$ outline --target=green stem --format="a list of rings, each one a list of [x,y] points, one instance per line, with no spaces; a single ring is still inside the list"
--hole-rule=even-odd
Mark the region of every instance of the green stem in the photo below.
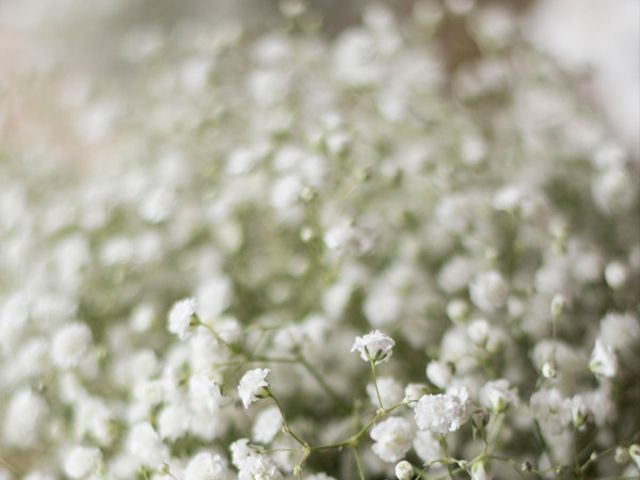
[[[439,439],[439,442],[443,452],[445,458],[445,462],[447,470],[449,477],[451,480],[455,480],[454,473],[451,464],[448,451],[448,447],[446,441],[446,437],[442,434]]]
[[[371,359],[370,362],[372,378],[376,393],[378,402],[378,405],[380,410],[384,409],[381,397],[378,386],[377,381],[375,366],[375,362]]]
[[[363,469],[357,448],[358,447],[353,447],[352,450],[355,458],[356,464],[357,467],[360,480],[365,480],[364,472]]]
[[[273,400],[281,414],[283,421],[283,430],[287,433],[306,450],[310,448],[307,442],[306,442],[294,432],[290,428],[288,424],[284,410],[280,402],[276,396],[269,390],[269,397]]]

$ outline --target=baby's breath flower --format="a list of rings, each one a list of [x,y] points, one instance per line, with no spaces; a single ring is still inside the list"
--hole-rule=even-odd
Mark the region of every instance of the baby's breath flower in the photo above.
[[[375,425],[371,430],[370,435],[374,442],[372,449],[383,461],[392,463],[401,459],[410,448],[413,437],[413,430],[409,421],[401,417],[391,417]]]
[[[468,419],[469,397],[468,391],[464,388],[452,387],[444,394],[439,394],[423,395],[414,408],[416,424],[420,430],[426,430],[443,435],[449,432],[457,431]]]
[[[589,364],[589,367],[592,372],[597,375],[610,378],[615,377],[618,369],[618,363],[616,355],[612,348],[608,345],[604,344],[601,340],[596,339],[595,345],[591,357]]]
[[[395,344],[395,341],[378,330],[375,330],[361,337],[356,337],[356,338],[351,348],[351,352],[358,351],[362,359],[367,362],[372,362],[376,364],[382,363],[388,360],[392,353],[392,350]]]
[[[268,368],[264,369],[257,368],[246,372],[241,379],[238,386],[238,392],[244,407],[246,409],[254,402],[262,398],[268,397],[268,383],[266,380],[267,375],[272,371]]]
[[[414,477],[414,468],[410,463],[404,460],[396,464],[394,471],[395,475],[398,480],[412,480]]]
[[[102,455],[99,449],[92,447],[77,446],[71,450],[65,460],[64,466],[65,472],[69,477],[76,479],[84,478],[95,472],[96,474],[102,460]]]
[[[175,303],[170,310],[168,318],[168,328],[170,332],[176,334],[181,340],[185,338],[190,327],[194,325],[195,316],[197,308],[197,303],[195,299],[191,298],[186,298]]]
[[[185,470],[184,477],[185,480],[222,480],[227,478],[226,467],[225,463],[221,456],[203,452],[194,456],[189,462]]]

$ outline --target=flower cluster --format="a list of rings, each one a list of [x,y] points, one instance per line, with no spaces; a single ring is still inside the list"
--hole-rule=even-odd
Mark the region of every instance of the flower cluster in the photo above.
[[[581,73],[561,68],[521,38],[516,17],[502,2],[416,0],[402,21],[385,5],[368,5],[359,22],[334,37],[326,34],[310,4],[287,0],[268,31],[260,33],[232,21],[215,27],[197,21],[169,26],[135,26],[124,35],[115,62],[128,81],[126,93],[93,76],[65,77],[62,59],[5,80],[47,90],[47,106],[71,123],[63,126],[86,160],[81,170],[65,168],[78,152],[57,137],[32,133],[33,141],[16,142],[10,104],[0,110],[0,480],[123,480],[414,479],[596,478],[637,475],[640,468],[640,253],[638,164],[617,142],[580,92]],[[451,59],[438,47],[453,29],[464,31],[474,59]]]

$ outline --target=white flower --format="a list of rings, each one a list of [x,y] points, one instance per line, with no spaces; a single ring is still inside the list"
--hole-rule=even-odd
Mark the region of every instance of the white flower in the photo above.
[[[494,270],[486,272],[483,272],[477,275],[470,285],[470,297],[474,304],[483,311],[491,312],[503,306],[508,296],[509,288],[501,274]]]
[[[189,383],[189,393],[192,405],[197,409],[204,407],[208,411],[211,413],[215,413],[220,407],[225,400],[221,393],[220,386],[210,378],[207,374],[200,372],[191,376]]]
[[[66,458],[64,464],[65,473],[70,477],[76,479],[84,478],[90,474],[96,472],[102,460],[102,455],[99,449],[92,447],[75,446],[69,453]]]
[[[62,368],[68,368],[76,366],[79,364],[91,343],[92,337],[90,330],[85,323],[75,322],[65,326],[56,333],[53,338],[51,350],[52,359],[55,364]]]
[[[157,421],[157,425],[160,436],[164,439],[176,440],[182,436],[187,432],[191,420],[190,413],[183,405],[174,404],[170,404],[163,407],[158,414]]]
[[[481,404],[486,407],[491,409],[496,412],[500,412],[512,405],[518,404],[518,396],[515,389],[511,389],[508,381],[504,379],[499,379],[494,381],[489,382],[482,387],[479,393],[479,399]]]
[[[410,383],[405,387],[404,394],[404,402],[417,402],[422,396],[428,392],[428,388],[426,384],[418,383]]]
[[[238,386],[238,392],[245,409],[251,404],[260,398],[264,398],[267,394],[268,382],[265,380],[271,369],[261,369],[253,369],[245,373],[241,379]]]
[[[604,344],[600,339],[596,339],[595,345],[591,357],[589,364],[590,370],[595,374],[600,376],[612,378],[616,376],[618,369],[618,363],[616,355],[612,348],[608,345]]]
[[[371,361],[378,364],[388,360],[392,353],[392,349],[396,342],[388,336],[377,330],[375,330],[361,337],[356,337],[351,349],[351,352],[358,351],[362,359],[367,362]]]
[[[414,469],[412,465],[407,461],[403,460],[396,465],[394,471],[396,476],[398,480],[412,480],[414,476]]]
[[[130,430],[127,440],[127,450],[143,465],[153,468],[157,468],[169,458],[169,453],[167,448],[162,442],[159,435],[147,421],[136,425]]]
[[[473,319],[467,327],[467,333],[469,337],[473,342],[476,346],[482,346],[486,343],[490,333],[490,326],[488,322],[484,319]]]
[[[427,463],[443,457],[444,453],[442,447],[436,434],[435,434],[430,431],[423,430],[419,430],[415,433],[415,437],[413,443],[413,447],[417,455],[423,462]]]
[[[238,480],[278,480],[283,478],[276,466],[270,458],[264,455],[254,453],[246,457],[240,464]]]
[[[267,444],[272,441],[281,428],[283,423],[282,415],[277,407],[272,406],[259,413],[254,422],[252,430],[252,436],[254,440],[259,443]]]
[[[174,303],[170,311],[168,318],[168,328],[170,332],[176,334],[181,340],[184,339],[190,326],[192,325],[197,308],[197,303],[195,299],[191,298],[187,298]]]
[[[554,388],[547,390],[540,390],[531,395],[530,402],[530,408],[535,418],[539,421],[542,428],[550,434],[555,435],[559,434],[572,421],[571,401],[563,397],[559,391]]]
[[[226,478],[226,468],[225,463],[220,455],[213,455],[209,453],[203,452],[193,457],[189,462],[184,473],[184,480],[222,480]]]
[[[411,447],[411,443],[413,438],[413,430],[409,421],[400,417],[391,417],[374,426],[371,430],[370,435],[375,442],[372,447],[373,451],[385,462],[395,462],[402,458]]]
[[[468,410],[469,398],[468,391],[463,387],[451,387],[446,394],[426,395],[422,396],[414,408],[416,423],[420,430],[428,430],[435,433],[444,434],[458,430],[468,419]]]
[[[451,381],[453,372],[450,363],[439,361],[432,361],[427,365],[426,372],[426,376],[432,384],[442,389],[447,387]]]
[[[235,441],[229,447],[231,454],[232,463],[236,468],[240,469],[240,467],[248,456],[252,454],[252,450],[249,446],[249,439],[244,438]]]
[[[617,261],[613,261],[605,266],[605,279],[609,287],[614,290],[617,290],[624,286],[627,281],[628,275],[628,271],[626,266],[621,262]]]

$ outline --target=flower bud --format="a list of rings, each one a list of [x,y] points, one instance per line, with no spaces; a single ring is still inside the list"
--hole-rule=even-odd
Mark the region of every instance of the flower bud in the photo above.
[[[403,460],[396,465],[395,470],[395,474],[398,480],[411,480],[414,475],[414,469],[412,465],[408,462]]]

